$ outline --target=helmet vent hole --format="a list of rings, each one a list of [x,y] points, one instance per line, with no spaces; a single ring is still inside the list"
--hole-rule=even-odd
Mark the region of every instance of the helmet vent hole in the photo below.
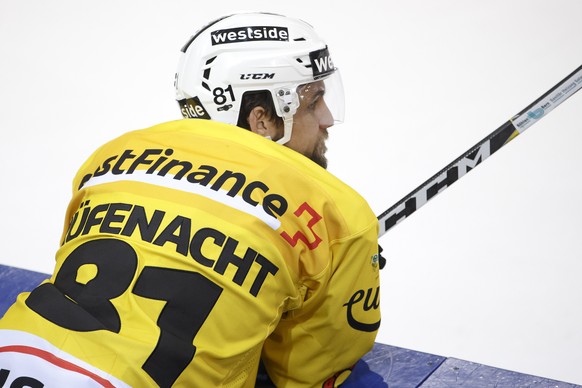
[[[301,57],[297,57],[296,60],[299,64],[303,65],[305,68],[310,69],[312,66],[310,62],[307,58],[303,59]]]

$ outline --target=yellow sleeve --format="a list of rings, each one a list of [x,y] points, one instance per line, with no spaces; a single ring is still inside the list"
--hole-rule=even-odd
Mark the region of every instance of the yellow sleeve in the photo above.
[[[271,378],[278,387],[295,387],[312,386],[315,380],[319,385],[339,374],[338,384],[349,375],[349,369],[367,352],[372,348],[380,323],[379,277],[377,231],[377,221],[361,232],[330,244],[330,263],[318,278],[310,279],[305,288],[305,301],[301,308],[290,312],[281,321],[265,344],[263,352],[263,360]]]

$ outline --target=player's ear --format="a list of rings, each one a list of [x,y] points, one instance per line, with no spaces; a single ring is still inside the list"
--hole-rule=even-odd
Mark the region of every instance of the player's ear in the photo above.
[[[265,109],[261,106],[257,106],[250,111],[247,121],[251,131],[261,136],[266,137],[270,139],[276,137],[276,127],[274,121],[269,118]]]

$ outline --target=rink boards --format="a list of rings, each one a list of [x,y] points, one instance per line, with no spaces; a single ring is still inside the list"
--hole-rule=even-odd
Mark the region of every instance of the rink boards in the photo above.
[[[440,356],[384,344],[376,343],[373,349],[358,362],[351,375],[342,387],[364,387],[368,388],[383,387],[402,388],[411,387],[434,388],[463,387],[477,388],[494,387],[518,388],[523,387],[541,387],[570,388],[582,386],[515,372],[453,358]],[[0,317],[4,315],[7,308],[13,303],[20,292],[29,291],[49,276],[46,274],[8,266],[0,265]]]

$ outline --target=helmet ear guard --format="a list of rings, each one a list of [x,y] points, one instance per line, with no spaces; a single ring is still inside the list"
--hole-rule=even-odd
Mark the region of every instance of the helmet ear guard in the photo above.
[[[291,139],[293,122],[293,117],[297,110],[300,104],[299,97],[296,90],[296,87],[286,87],[275,90],[273,97],[277,114],[283,119],[284,127],[283,137],[275,141],[280,144],[286,144]]]
[[[260,13],[243,13],[224,17],[210,23],[194,35],[183,48],[175,79],[176,98],[184,117],[210,119],[235,125],[239,122],[242,101],[246,92],[255,91],[269,91],[273,101],[276,115],[283,119],[284,127],[283,137],[276,142],[284,145],[292,136],[293,118],[301,103],[298,86],[328,78],[336,72],[325,42],[316,34],[311,25],[300,20],[274,14]],[[334,89],[327,92],[342,94],[338,98],[343,101],[343,90]]]

